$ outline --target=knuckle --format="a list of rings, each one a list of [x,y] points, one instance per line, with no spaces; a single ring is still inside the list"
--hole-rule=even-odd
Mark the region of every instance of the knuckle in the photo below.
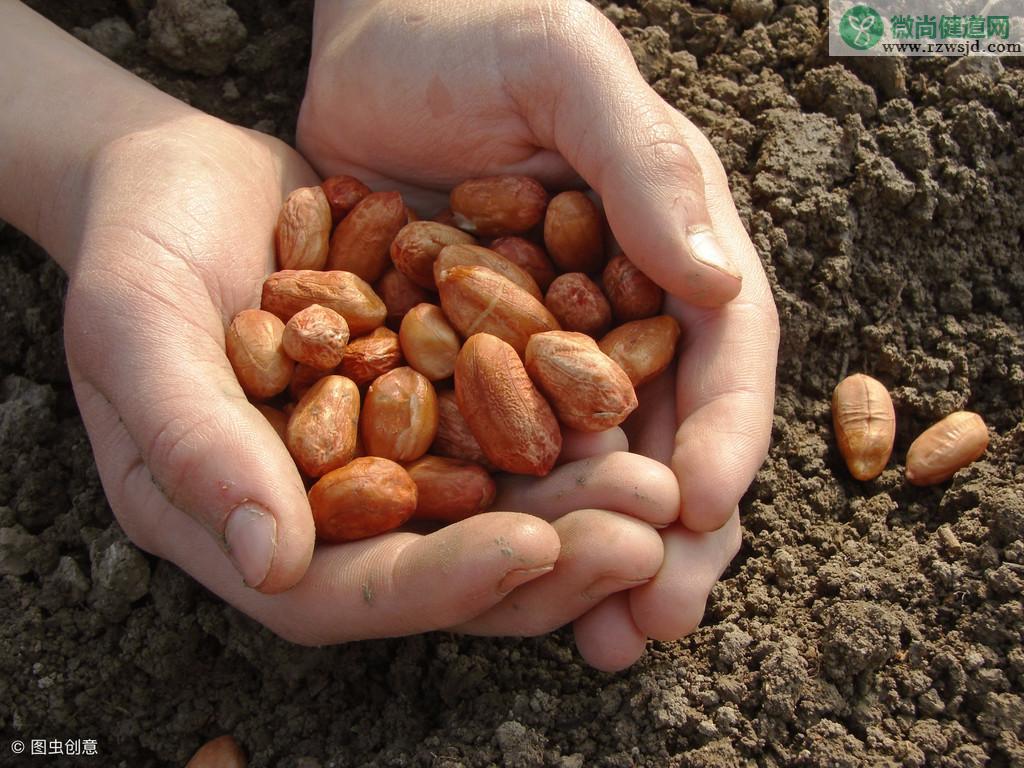
[[[197,416],[190,409],[195,405],[191,397],[175,396],[169,400],[164,400],[161,405],[168,408],[175,415],[167,415],[155,428],[151,438],[143,449],[143,456],[153,475],[153,482],[172,505],[191,512],[189,500],[182,492],[189,482],[202,472],[207,460],[209,447],[218,442],[214,434],[218,429],[211,415]],[[180,405],[174,405],[180,399]]]
[[[704,182],[702,171],[693,153],[675,127],[661,122],[655,122],[653,118],[648,122],[638,125],[635,147],[635,154],[641,169],[650,180],[679,187],[696,196],[703,197]]]
[[[678,638],[685,637],[695,632],[701,625],[706,609],[706,598],[692,600],[679,614],[679,621]]]
[[[541,13],[547,33],[555,42],[565,44],[569,50],[585,51],[603,48],[611,40],[625,48],[625,43],[614,26],[601,12],[587,2],[580,0],[572,0],[568,2],[561,0],[554,0],[547,3]]]

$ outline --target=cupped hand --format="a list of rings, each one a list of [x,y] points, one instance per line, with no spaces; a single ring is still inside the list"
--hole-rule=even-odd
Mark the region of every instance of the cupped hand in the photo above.
[[[378,188],[399,187],[427,214],[444,204],[446,190],[465,178],[508,173],[533,175],[552,190],[586,183],[600,194],[612,231],[627,255],[671,295],[668,307],[684,328],[678,368],[640,393],[642,409],[627,425],[632,449],[673,468],[680,492],[680,521],[662,531],[665,562],[651,582],[601,601],[574,624],[578,646],[590,663],[609,670],[627,666],[641,654],[647,637],[674,640],[698,624],[710,589],[739,548],[738,502],[766,455],[770,431],[779,325],[767,280],[735,209],[724,170],[706,137],[644,83],[621,36],[596,9],[581,0],[553,3],[537,0],[439,4],[423,0],[353,0],[317,4],[311,67],[299,122],[298,147],[321,174],[350,173]],[[514,486],[498,500],[508,508],[534,511],[517,501]]]
[[[661,564],[664,546],[651,524],[674,518],[679,492],[669,470],[639,455],[609,456],[600,472],[575,461],[593,501],[569,510],[558,496],[555,479],[538,481],[524,498],[529,509],[550,508],[551,524],[533,515],[505,511],[475,517],[426,536],[402,531],[343,545],[314,545],[314,529],[302,479],[274,429],[243,395],[224,353],[224,328],[238,311],[258,304],[262,280],[273,267],[272,231],[283,197],[297,186],[317,183],[316,175],[296,153],[278,141],[184,109],[179,115],[106,144],[88,166],[82,215],[72,238],[65,331],[69,368],[107,496],[125,532],[144,549],[175,562],[217,594],[288,639],[313,644],[405,634],[460,625],[477,632],[511,634],[546,632],[576,618],[612,593],[653,578]],[[646,461],[645,503],[629,497],[606,500],[623,473],[632,475]],[[567,458],[608,452],[610,441],[568,437]],[[533,590],[516,592],[515,605],[501,606],[511,591],[532,580]]]

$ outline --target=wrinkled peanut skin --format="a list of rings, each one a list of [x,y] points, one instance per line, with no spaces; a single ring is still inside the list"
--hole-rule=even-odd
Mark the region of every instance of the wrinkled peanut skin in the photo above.
[[[360,411],[359,390],[351,380],[343,376],[329,375],[316,382],[299,401],[289,419],[286,431],[286,445],[300,469],[309,477],[319,477],[332,470],[345,465],[354,458]]]
[[[387,308],[387,314],[386,321],[389,328],[396,331],[400,328],[401,321],[407,312],[418,304],[436,302],[437,296],[416,284],[395,268],[387,270],[378,282],[374,285],[374,289],[384,302]]]
[[[487,510],[496,496],[496,486],[488,471],[478,464],[440,456],[426,455],[405,467],[417,486],[418,500],[415,517],[450,522],[456,522]]]
[[[338,369],[339,373],[350,378],[361,388],[369,384],[380,376],[404,364],[398,333],[382,326],[366,336],[352,340],[347,346]]]
[[[461,342],[457,334],[448,321],[440,307],[425,302],[413,308],[405,315],[400,326],[399,339],[403,355],[409,365],[433,382],[448,378],[453,374],[457,355],[461,346]]]
[[[433,269],[436,286],[437,278],[443,271],[455,266],[479,266],[487,268],[511,281],[540,301],[543,297],[538,285],[530,274],[493,250],[480,246],[464,244],[458,244],[444,247],[436,259]]]
[[[548,475],[561,452],[562,438],[560,427],[550,406],[531,381],[515,349],[497,337],[486,333],[477,333],[465,342],[457,360],[455,375],[455,390],[459,409],[471,431],[490,463],[504,471],[540,476]]]
[[[422,288],[432,291],[436,290],[434,274],[434,263],[444,247],[455,244],[473,244],[477,242],[473,236],[454,227],[431,221],[419,221],[405,225],[398,233],[390,247],[390,255],[396,269],[414,283]]]
[[[287,197],[280,211],[275,231],[275,247],[279,269],[304,269],[321,270],[326,262],[332,223],[330,206],[323,190],[318,186],[297,188]]]
[[[522,356],[529,338],[533,333],[560,329],[558,322],[542,303],[516,284],[487,268],[478,266],[455,266],[440,273],[438,281],[442,309],[452,324],[466,339],[476,333],[487,333],[498,337],[512,345],[516,352]]]
[[[857,479],[863,481],[871,480],[882,473],[891,455],[895,438],[895,411],[889,392],[882,383],[864,374],[854,374],[841,381],[833,391],[832,402],[833,425],[838,447],[852,475]]]
[[[594,340],[585,334],[562,331],[534,334],[526,346],[525,367],[530,377],[551,404],[558,419],[571,428],[583,431],[603,431],[619,425],[639,405],[633,387],[626,373],[610,358],[601,351]]]
[[[598,341],[599,348],[624,370],[636,389],[657,376],[666,369],[674,358],[680,333],[680,326],[674,318],[666,315],[630,322],[613,329]]]
[[[549,256],[561,271],[592,273],[599,271],[604,265],[604,238],[602,218],[597,206],[583,192],[572,190],[555,195],[548,206],[544,222],[544,242]]]
[[[602,287],[616,319],[620,323],[652,317],[660,313],[664,302],[664,291],[641,271],[623,254],[618,254],[609,261],[602,273]]]
[[[387,313],[384,303],[368,283],[356,275],[344,271],[282,270],[267,277],[263,285],[261,307],[286,322],[296,313],[313,304],[319,304],[333,310],[346,319],[352,338],[364,335],[383,324]]]
[[[450,193],[450,205],[456,226],[468,232],[485,237],[495,237],[526,232],[541,222],[549,197],[540,183],[530,177],[506,175],[466,180],[455,187]]]
[[[959,470],[981,457],[988,447],[989,437],[987,426],[979,414],[967,411],[958,411],[949,415],[923,432],[911,445],[908,450],[906,464],[906,477],[910,483],[920,486],[942,483],[949,479]]]
[[[490,470],[495,468],[489,461],[472,433],[459,408],[454,390],[444,390],[438,393],[438,404],[439,420],[437,433],[430,451],[441,456],[473,462]]]
[[[333,224],[337,224],[363,199],[370,194],[372,190],[356,178],[346,175],[337,175],[326,179],[320,184],[323,190],[330,209]]]
[[[551,283],[557,276],[557,272],[549,257],[540,246],[524,238],[516,236],[509,236],[496,239],[490,244],[490,248],[529,273],[534,279],[542,291],[546,292]]]
[[[608,301],[598,286],[585,274],[576,272],[560,275],[551,284],[545,297],[545,305],[551,312],[564,330],[577,332],[597,337],[608,331],[612,320],[612,312]]]
[[[297,362],[322,371],[329,370],[337,366],[340,362],[349,339],[349,328],[344,318],[333,310],[319,305],[311,305],[292,316],[286,324],[282,341],[286,354]]]
[[[384,458],[369,456],[354,459],[348,464],[325,475],[310,489],[308,496],[318,538],[323,541],[337,543],[367,538],[394,529],[405,523],[414,513],[417,503],[417,490],[415,484],[403,466]]]
[[[436,394],[430,380],[408,366],[390,371],[376,379],[370,386],[364,398],[360,432],[364,448],[368,455],[386,458],[400,462],[412,461],[424,455],[433,441],[437,431],[438,415]]]
[[[368,283],[376,282],[390,265],[389,256],[390,245],[400,230],[408,222],[408,213],[399,192],[378,192],[365,196],[340,222],[331,238],[327,266],[331,270],[343,270],[356,274]]]
[[[252,398],[261,399],[272,397],[285,389],[291,379],[294,363],[284,352],[282,341],[285,327],[279,318],[270,313],[257,309],[247,309],[239,313],[232,321],[225,334],[225,353],[244,392]]]

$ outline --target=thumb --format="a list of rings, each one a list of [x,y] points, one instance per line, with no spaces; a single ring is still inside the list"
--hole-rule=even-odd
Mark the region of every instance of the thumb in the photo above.
[[[172,548],[166,537],[175,537],[182,528],[174,516],[186,513],[201,523],[217,541],[247,585],[266,593],[289,589],[304,575],[313,552],[314,529],[303,483],[283,443],[265,417],[245,400],[224,353],[222,322],[196,276],[187,269],[164,264],[162,280],[143,284],[144,277],[111,276],[111,270],[79,271],[68,293],[65,329],[67,351],[78,397],[108,498],[129,536],[158,555]],[[177,563],[192,573],[200,564]],[[140,466],[146,482],[139,483]]]
[[[562,60],[554,70],[557,87],[553,119],[547,118],[555,148],[602,197],[611,230],[628,257],[666,291],[695,306],[718,306],[736,297],[741,287],[741,273],[720,244],[708,212],[703,174],[685,139],[686,119],[661,99],[641,76],[622,37],[598,11],[568,34],[555,50]]]

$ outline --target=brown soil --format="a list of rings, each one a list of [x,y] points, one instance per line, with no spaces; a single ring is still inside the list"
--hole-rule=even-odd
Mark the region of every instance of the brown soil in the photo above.
[[[581,664],[567,632],[530,640],[489,640],[439,634],[313,650],[289,646],[207,593],[173,567],[144,556],[126,541],[107,507],[68,383],[60,336],[64,279],[59,269],[20,234],[0,224],[0,681],[0,765],[59,765],[57,759],[11,755],[10,740],[96,738],[102,759],[68,759],[68,765],[180,766],[206,738],[233,732],[257,766],[659,766],[806,765],[1008,766],[1024,764],[1024,255],[1024,72],[1016,61],[829,60],[822,39],[826,15],[820,1],[714,0],[697,7],[674,0],[646,0],[629,7],[600,3],[630,42],[646,78],[711,136],[725,163],[742,213],[774,284],[783,330],[773,449],[742,506],[746,528],[743,550],[713,594],[703,628],[680,643],[653,643],[643,661],[621,675],[600,674]],[[202,67],[228,66],[221,76],[171,70],[175,52],[154,46],[149,0],[36,1],[30,4],[157,85],[205,110],[290,140],[308,53],[310,4],[300,1],[235,2],[247,34],[232,28]],[[867,371],[891,387],[900,430],[892,467],[873,483],[852,481],[833,444],[828,401],[835,382],[852,371]],[[988,454],[942,487],[918,489],[904,483],[901,462],[911,438],[943,414],[962,406],[981,412],[994,433]]]

